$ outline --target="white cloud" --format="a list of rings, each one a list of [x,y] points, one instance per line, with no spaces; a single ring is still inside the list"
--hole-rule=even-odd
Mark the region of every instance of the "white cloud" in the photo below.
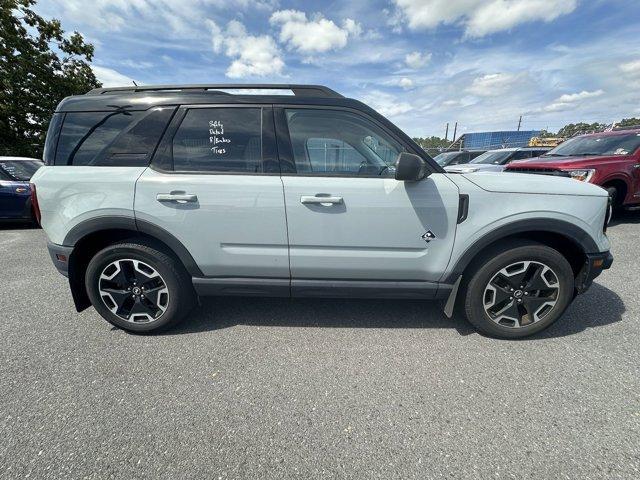
[[[543,111],[548,112],[553,112],[567,110],[576,107],[584,100],[601,96],[605,92],[601,89],[593,91],[588,91],[584,90],[580,92],[569,94],[564,94],[559,97],[550,104],[543,108]]]
[[[375,90],[370,92],[363,97],[363,101],[380,113],[385,116],[392,117],[401,115],[409,112],[413,110],[413,107],[409,103],[400,101],[394,96],[384,92]]]
[[[515,85],[522,80],[522,75],[518,75],[507,73],[494,73],[475,78],[467,90],[471,94],[483,97],[493,97],[502,95],[509,90]]]
[[[238,21],[234,20],[229,22],[225,30],[221,29],[213,20],[207,20],[211,32],[213,49],[215,53],[223,53],[234,60],[226,71],[226,76],[233,78],[242,78],[254,76],[281,75],[284,62],[273,38],[267,35],[257,36],[249,35],[244,25]]]
[[[572,12],[577,6],[579,0],[394,0],[404,20],[412,30],[427,29],[432,29],[441,24],[460,24],[465,28],[465,37],[482,37],[489,34],[510,29],[520,24],[535,21],[542,21],[549,22],[561,16]]]
[[[410,78],[404,77],[399,80],[398,85],[402,87],[403,88],[408,89],[414,86],[414,82]]]
[[[105,87],[109,87],[128,86],[133,85],[133,79],[115,70],[110,68],[93,65],[92,67],[93,71],[97,78],[102,84]],[[139,84],[141,82],[136,82]]]
[[[633,76],[638,75],[640,75],[640,59],[621,64],[620,68],[624,73],[629,74]]]
[[[346,46],[349,37],[359,36],[362,32],[362,26],[348,17],[343,23],[343,27],[339,27],[332,21],[325,18],[318,14],[312,20],[308,19],[305,13],[297,10],[281,10],[273,13],[270,18],[270,24],[280,27],[279,40],[287,45],[289,49],[296,50],[304,54],[320,53],[343,48]]]
[[[402,88],[406,90],[413,88],[415,84],[411,78],[407,77],[399,77],[397,78],[393,78],[390,80],[381,83],[385,85],[393,86],[397,86]]]
[[[432,54],[428,52],[424,53],[417,51],[415,51],[410,53],[405,56],[405,63],[408,67],[416,70],[425,67],[430,61],[432,57]]]

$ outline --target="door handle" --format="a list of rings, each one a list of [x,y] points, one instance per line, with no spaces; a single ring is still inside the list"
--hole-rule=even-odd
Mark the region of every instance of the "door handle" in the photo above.
[[[173,192],[169,193],[159,193],[156,197],[157,201],[162,202],[170,202],[183,204],[186,203],[194,203],[198,201],[197,195],[193,194],[189,194],[182,192]]]
[[[342,204],[344,199],[340,196],[331,196],[329,195],[323,196],[319,194],[317,195],[305,195],[301,196],[300,200],[302,204],[314,204],[319,205],[328,206],[336,204]]]
[[[17,187],[15,191],[17,193],[23,193],[27,191],[27,188],[23,187]]]

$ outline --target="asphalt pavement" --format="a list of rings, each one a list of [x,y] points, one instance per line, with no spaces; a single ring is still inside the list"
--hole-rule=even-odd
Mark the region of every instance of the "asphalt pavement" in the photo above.
[[[552,328],[532,338],[519,341],[494,340],[477,334],[463,319],[446,320],[437,304],[403,300],[209,299],[180,327],[158,336],[134,336],[110,326],[92,309],[76,314],[66,281],[50,263],[42,230],[8,225],[0,229],[0,478],[172,478],[314,479],[319,478],[514,478],[559,479],[640,478],[640,224],[640,212],[621,214],[609,229],[616,261]]]

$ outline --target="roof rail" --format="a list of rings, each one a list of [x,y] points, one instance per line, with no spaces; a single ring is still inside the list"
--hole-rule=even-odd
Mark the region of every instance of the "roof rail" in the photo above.
[[[249,90],[291,90],[296,96],[317,97],[342,98],[343,96],[328,87],[320,85],[303,85],[281,84],[193,84],[189,85],[161,85],[139,86],[115,87],[96,88],[86,93],[89,95],[99,95],[111,93],[130,92],[173,91],[199,91],[234,90],[238,89]],[[220,91],[219,93],[223,94],[227,92]]]

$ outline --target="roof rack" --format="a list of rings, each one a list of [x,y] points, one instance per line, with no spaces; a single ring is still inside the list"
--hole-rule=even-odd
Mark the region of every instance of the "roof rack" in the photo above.
[[[115,87],[97,88],[92,90],[87,93],[89,95],[99,95],[111,93],[131,92],[174,91],[219,91],[220,94],[229,94],[219,90],[234,90],[238,89],[247,90],[291,90],[296,96],[315,97],[343,98],[343,96],[328,87],[320,85],[301,85],[279,84],[194,84],[190,85],[161,85],[139,86]]]

